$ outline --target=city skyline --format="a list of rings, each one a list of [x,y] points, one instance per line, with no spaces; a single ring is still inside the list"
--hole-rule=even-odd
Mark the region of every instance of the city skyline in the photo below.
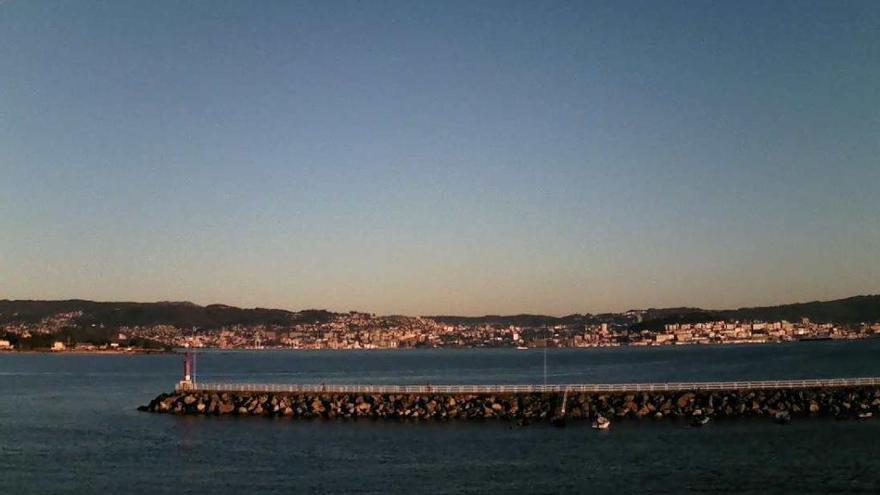
[[[682,306],[720,309],[833,299],[880,292],[880,199],[875,190],[880,180],[880,53],[880,4],[787,2],[625,3],[422,3],[247,4],[231,2],[61,3],[12,1],[0,4],[0,212],[0,299],[184,300],[249,307],[306,308],[412,315],[564,314]]]

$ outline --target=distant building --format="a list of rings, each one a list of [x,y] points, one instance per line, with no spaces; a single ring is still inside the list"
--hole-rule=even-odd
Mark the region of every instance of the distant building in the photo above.
[[[0,350],[12,350],[13,346],[9,340],[0,340]]]
[[[64,342],[59,341],[55,341],[52,346],[51,350],[54,351],[64,351],[66,348],[66,344],[65,346]]]

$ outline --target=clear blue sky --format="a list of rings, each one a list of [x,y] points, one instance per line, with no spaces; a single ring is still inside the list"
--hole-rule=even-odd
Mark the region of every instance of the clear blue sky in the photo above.
[[[880,1],[666,2],[168,2],[8,0],[0,4],[0,298],[184,300],[205,303],[416,314],[567,313],[678,305],[729,307],[833,298],[880,291]]]

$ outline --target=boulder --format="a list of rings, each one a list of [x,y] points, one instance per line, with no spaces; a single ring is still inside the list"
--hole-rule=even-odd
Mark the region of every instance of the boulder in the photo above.
[[[686,407],[690,402],[694,400],[695,394],[691,392],[683,394],[676,400],[676,405],[680,408]]]
[[[160,411],[166,411],[171,410],[176,402],[177,397],[173,396],[169,396],[161,401],[159,404]]]

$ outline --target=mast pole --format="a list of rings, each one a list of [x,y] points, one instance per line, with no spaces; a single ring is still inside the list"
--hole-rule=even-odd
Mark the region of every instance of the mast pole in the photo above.
[[[546,333],[546,326],[545,329],[545,339],[544,343],[543,362],[543,378],[544,386],[547,387],[547,353],[548,341]]]

